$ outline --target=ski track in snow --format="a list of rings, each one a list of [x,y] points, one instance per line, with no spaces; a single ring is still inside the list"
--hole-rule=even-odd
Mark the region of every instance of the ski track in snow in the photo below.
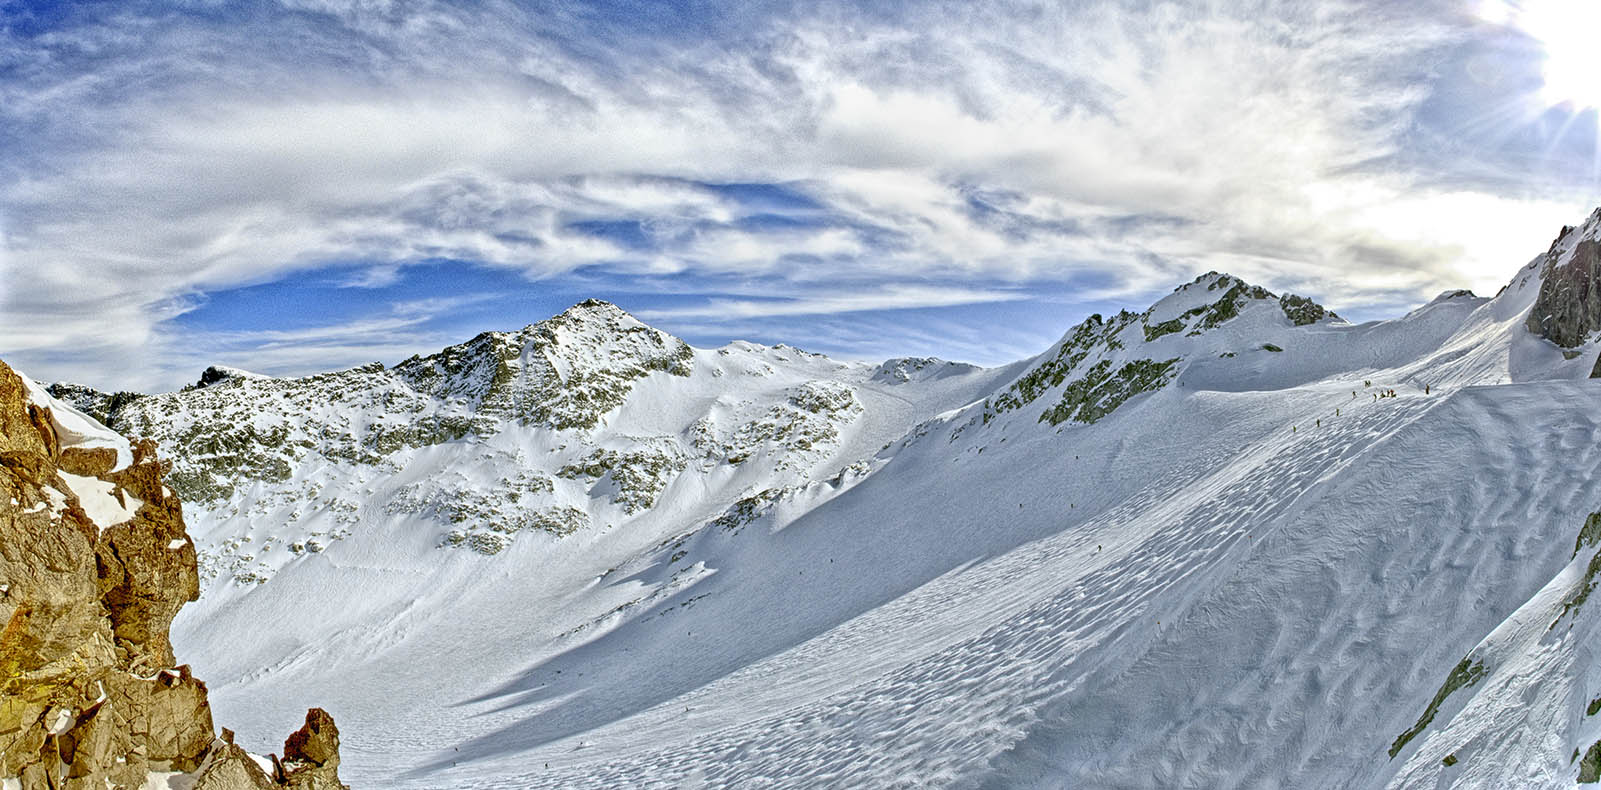
[[[1065,776],[1108,787],[1361,785],[1391,769],[1384,749],[1416,712],[1393,704],[1395,696],[1428,696],[1460,652],[1454,645],[1417,650],[1438,617],[1494,624],[1507,610],[1477,610],[1492,591],[1479,590],[1455,611],[1470,566],[1446,558],[1481,555],[1496,523],[1527,515],[1537,494],[1583,491],[1582,481],[1595,469],[1594,425],[1523,425],[1479,391],[1384,402],[1303,434],[1277,431],[1217,469],[1215,457],[1197,458],[1088,522],[960,568],[797,646],[606,727],[522,753],[518,762],[553,766],[509,776],[497,760],[484,778],[471,765],[450,780],[459,787],[672,786],[771,787],[972,785],[988,775],[993,786],[1025,786],[1032,775],[1059,787]],[[1530,452],[1559,453],[1573,460],[1572,479],[1528,480]],[[1432,451],[1463,447],[1455,431],[1491,436],[1466,465],[1430,463]],[[1400,584],[1395,600],[1426,604],[1420,612],[1372,612],[1372,599],[1355,591]],[[1371,744],[1367,760],[1319,760],[1329,747],[1357,731]],[[1414,499],[1443,516],[1426,524],[1394,523],[1397,497]],[[1523,576],[1533,581],[1552,562],[1530,562],[1531,546],[1495,546],[1488,556],[1532,566]],[[1372,561],[1341,562],[1343,579],[1327,564],[1298,558],[1357,553]],[[1513,452],[1527,436],[1554,436],[1544,446]],[[1551,523],[1552,546],[1573,530],[1569,521]],[[1474,482],[1440,479],[1461,468],[1474,469]],[[1328,529],[1335,520],[1364,527],[1354,533]],[[1257,766],[1258,774],[1232,773],[1240,764]],[[1426,413],[1443,404],[1448,414],[1431,420]],[[1510,483],[1522,497],[1497,497]],[[1426,529],[1457,520],[1455,530]],[[1591,503],[1567,503],[1576,513]]]
[[[937,635],[960,630],[962,623],[928,621],[926,613],[959,604],[968,627],[997,624],[815,704],[785,711],[769,720],[735,723],[725,731],[640,757],[629,765],[579,765],[573,772],[533,773],[472,787],[561,787],[577,782],[616,786],[685,786],[698,778],[714,786],[810,786],[851,780],[884,787],[943,785],[969,777],[1027,732],[1049,706],[1077,707],[1097,678],[1127,672],[1126,663],[1161,639],[1164,615],[1173,629],[1208,587],[1214,587],[1253,553],[1253,541],[1269,541],[1270,534],[1245,535],[1241,523],[1271,524],[1293,516],[1334,466],[1368,462],[1385,440],[1373,441],[1426,407],[1421,401],[1375,410],[1314,438],[1282,438],[1242,454],[1243,460],[1211,474],[1205,458],[1089,523],[944,577],[840,630],[875,635],[867,639],[832,631],[822,641],[856,642],[855,651],[904,656]],[[768,666],[751,667],[749,674],[790,677],[798,666],[818,674],[855,662],[835,645],[808,645]],[[1118,543],[1096,555],[1092,540],[1113,535]],[[1171,786],[1165,778],[1152,775],[1127,786]],[[1122,747],[1138,729],[1111,728]],[[1092,753],[1107,755],[1105,737],[1088,741]],[[1177,489],[1183,492],[1158,504],[1156,492]],[[1259,683],[1259,667],[1245,663],[1247,675]],[[809,767],[832,766],[834,774],[814,774]],[[1105,783],[1104,765],[1086,762]],[[736,706],[744,695],[735,690],[725,702]],[[780,697],[806,698],[784,688]],[[1150,765],[1135,751],[1136,764]],[[590,734],[591,748],[603,736]]]

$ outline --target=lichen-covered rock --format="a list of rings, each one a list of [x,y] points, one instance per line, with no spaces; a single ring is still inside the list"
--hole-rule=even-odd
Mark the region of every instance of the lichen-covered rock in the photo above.
[[[1178,357],[1163,361],[1139,359],[1125,364],[1113,373],[1110,360],[1103,360],[1087,371],[1085,375],[1064,389],[1061,401],[1043,413],[1038,420],[1054,425],[1073,420],[1090,425],[1114,411],[1125,402],[1136,395],[1160,389],[1171,379],[1173,366],[1179,362]]]
[[[1284,294],[1280,299],[1280,305],[1282,310],[1295,326],[1302,326],[1311,325],[1330,317],[1338,317],[1332,312],[1310,299],[1292,294]]]
[[[622,450],[598,448],[583,458],[558,470],[558,476],[566,479],[599,481],[609,480],[612,490],[612,502],[621,506],[630,514],[642,512],[654,506],[659,496],[676,475],[686,469],[687,461],[668,441],[643,443],[637,448]]]
[[[1061,386],[1061,400],[1043,412],[1038,420],[1054,424],[1072,420],[1091,424],[1135,395],[1161,388],[1171,380],[1176,358],[1160,362],[1148,359],[1135,359],[1115,368],[1111,354],[1124,348],[1116,336],[1140,319],[1141,315],[1124,312],[1111,321],[1104,321],[1098,313],[1079,325],[1060,345],[1056,354],[1021,377],[1006,390],[986,401],[983,419],[986,423],[1006,412],[1019,409]],[[1148,342],[1171,332],[1163,328],[1153,337],[1150,326],[1143,326]],[[1236,299],[1231,290],[1223,301]],[[1098,356],[1102,357],[1091,364],[1087,361]]]
[[[1113,342],[1115,335],[1131,323],[1138,316],[1125,312],[1110,322],[1105,322],[1100,314],[1094,314],[1074,328],[1059,346],[1056,355],[1040,364],[1021,377],[1002,392],[986,401],[983,419],[985,423],[1006,412],[1022,408],[1064,382],[1090,354]]]
[[[1415,724],[1396,738],[1388,750],[1391,760],[1414,738],[1430,725],[1444,702],[1457,690],[1475,685],[1486,675],[1482,659],[1477,660],[1471,655],[1464,658],[1452,669],[1447,678]]]
[[[198,597],[196,554],[184,528],[181,503],[163,483],[163,467],[150,440],[132,445],[37,388],[0,361],[0,623],[0,780],[15,780],[23,788],[132,790],[145,787],[150,771],[185,774],[201,770],[216,751],[207,688],[174,659],[168,627],[183,604]],[[238,780],[196,787],[278,787],[249,759],[229,770]],[[324,752],[320,764],[338,762]]]
[[[1580,763],[1580,770],[1578,778],[1579,783],[1595,783],[1601,780],[1601,741],[1597,741],[1589,747]]]
[[[43,419],[39,409],[31,400],[21,378],[6,368],[4,373],[0,375],[0,452],[26,452],[49,456],[54,454],[52,447],[56,441],[53,429]]]

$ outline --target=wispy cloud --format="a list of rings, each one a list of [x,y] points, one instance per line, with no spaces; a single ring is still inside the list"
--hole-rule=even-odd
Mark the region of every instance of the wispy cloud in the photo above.
[[[1015,301],[1027,298],[1025,294],[1016,292],[908,285],[888,285],[868,292],[838,293],[791,298],[755,299],[736,299],[714,298],[701,305],[679,308],[655,309],[639,311],[639,317],[649,320],[670,320],[693,319],[708,320],[831,314],[950,306]]]
[[[1348,306],[1404,303],[1452,285],[1492,289],[1597,195],[1593,162],[1563,144],[1531,152],[1531,135],[1453,134],[1519,99],[1506,82],[1477,80],[1471,67],[1502,47],[1528,54],[1527,42],[1449,2],[1160,3],[816,5],[803,9],[757,3],[699,8],[509,3],[329,2],[266,5],[247,15],[131,3],[78,7],[41,21],[25,6],[0,4],[0,142],[10,154],[0,166],[0,352],[56,376],[95,366],[107,380],[135,376],[147,354],[194,358],[206,349],[172,322],[210,292],[338,268],[352,288],[385,289],[412,264],[450,260],[517,271],[537,282],[592,274],[679,278],[693,291],[715,283],[755,283],[774,298],[753,298],[736,288],[646,315],[686,326],[720,316],[754,320],[952,305],[1009,305],[1022,288],[1139,303],[1201,270],[1221,269]],[[400,325],[343,341],[375,358],[409,344]],[[1526,129],[1526,111],[1500,126]],[[1513,190],[1508,173],[1534,179]]]

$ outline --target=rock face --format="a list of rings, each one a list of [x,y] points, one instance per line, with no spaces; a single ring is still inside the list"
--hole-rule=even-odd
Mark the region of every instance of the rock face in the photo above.
[[[321,709],[313,708],[308,711],[303,727],[291,735],[284,744],[284,758],[280,764],[280,775],[285,786],[310,790],[338,790],[342,787],[337,778],[339,734],[331,716]]]
[[[1601,237],[1601,209],[1581,228],[1566,227],[1548,252],[1542,267],[1542,278],[1539,295],[1527,321],[1528,330],[1566,349],[1577,348],[1592,338],[1601,327]]]
[[[167,629],[181,607],[198,596],[197,554],[185,531],[180,501],[163,482],[164,467],[151,441],[130,444],[80,413],[43,393],[0,361],[0,623],[0,779],[23,788],[144,788],[150,773],[196,774],[195,790],[253,787],[337,788],[337,732],[327,714],[317,709],[294,744],[303,766],[275,781],[246,756],[243,764],[230,756],[239,748],[215,738],[206,686],[174,658]]]

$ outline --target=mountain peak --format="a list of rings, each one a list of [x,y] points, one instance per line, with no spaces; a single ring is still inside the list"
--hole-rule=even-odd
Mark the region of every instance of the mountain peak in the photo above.
[[[1594,238],[1601,233],[1601,207],[1597,207],[1580,225],[1563,225],[1552,242],[1546,254],[1548,256],[1558,256],[1572,249],[1575,243],[1586,237]]]
[[[657,371],[687,376],[694,351],[680,339],[645,324],[612,303],[590,298],[557,315],[515,332],[485,332],[469,341],[427,356],[413,357],[397,365],[394,372],[418,391],[444,399],[463,399],[475,411],[561,428],[593,428],[605,413],[620,405],[636,380]]]
[[[555,318],[584,319],[592,319],[596,318],[607,319],[626,318],[636,320],[626,311],[615,304],[601,299],[589,298],[570,307],[559,314]]]
[[[197,383],[193,387],[198,388],[204,388],[222,382],[235,379],[264,379],[269,377],[241,369],[222,365],[213,365],[207,367],[202,373]]]
[[[1459,299],[1480,299],[1471,289],[1451,289],[1442,292],[1429,302],[1430,305]]]
[[[1154,304],[1143,315],[1148,341],[1183,329],[1192,335],[1214,328],[1234,318],[1250,301],[1276,302],[1286,318],[1295,326],[1305,326],[1329,319],[1340,320],[1338,315],[1309,298],[1287,293],[1281,296],[1230,274],[1211,271],[1186,284],[1178,286],[1171,294]]]

